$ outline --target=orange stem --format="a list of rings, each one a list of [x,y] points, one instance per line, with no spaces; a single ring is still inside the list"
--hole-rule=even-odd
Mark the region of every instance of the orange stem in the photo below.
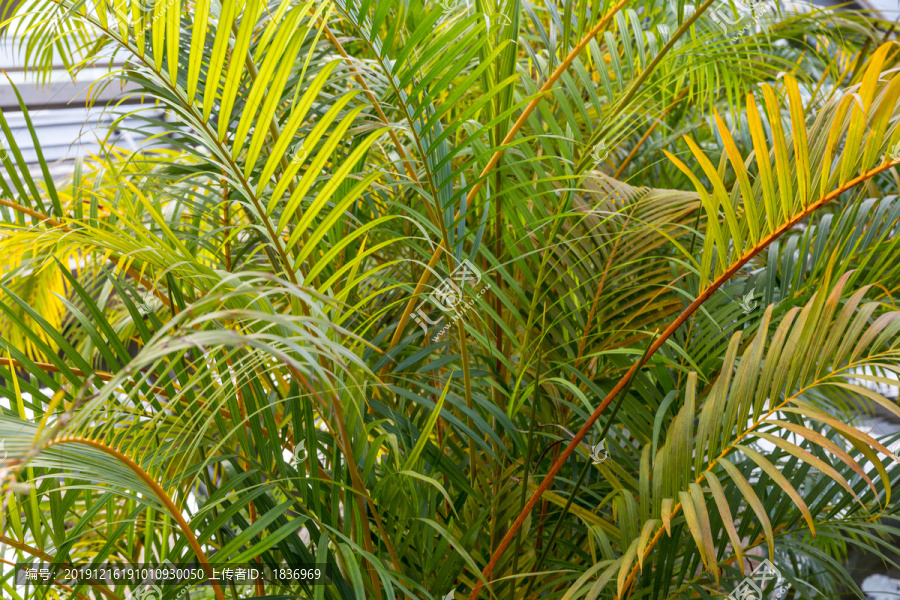
[[[129,457],[115,449],[100,442],[90,439],[71,436],[61,438],[49,441],[44,447],[45,449],[55,445],[70,443],[75,443],[90,446],[114,457],[126,466],[140,478],[154,493],[163,504],[177,523],[185,536],[213,587],[217,600],[225,600],[223,592],[213,573],[208,560],[191,528],[184,518],[180,510],[161,486],[145,471]]]
[[[482,572],[483,578],[478,580],[467,600],[475,600],[483,586],[483,581],[488,579],[508,546],[532,509],[536,505],[543,493],[548,490],[567,459],[573,454],[578,445],[607,407],[623,389],[629,380],[696,310],[724,284],[737,271],[771,243],[813,212],[846,191],[882,172],[900,163],[900,160],[885,163],[853,179],[809,206],[747,251],[742,257],[711,283],[666,329],[650,346],[646,354],[630,368],[595,410],[565,448],[515,520]]]

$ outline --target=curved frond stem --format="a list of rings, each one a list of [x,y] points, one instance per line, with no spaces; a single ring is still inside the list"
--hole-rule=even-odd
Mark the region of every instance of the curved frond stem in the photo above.
[[[57,445],[73,443],[92,447],[111,456],[126,466],[140,478],[153,491],[175,520],[188,542],[214,588],[217,600],[226,600],[219,584],[214,577],[208,560],[191,528],[184,518],[181,512],[169,496],[157,482],[135,462],[130,457],[107,445],[95,440],[72,436],[64,436],[64,437],[52,440],[43,445],[44,449]]]
[[[548,78],[544,84],[525,108],[502,141],[499,148],[493,155],[476,182],[468,193],[468,197],[473,198],[478,194],[487,177],[498,164],[505,152],[505,147],[513,141],[515,136],[525,123],[542,99],[548,95],[556,82],[593,39],[602,32],[616,14],[627,4],[627,0],[620,0],[583,38],[572,50]],[[706,0],[710,3],[714,0]]]
[[[130,562],[157,555],[203,564],[203,598],[229,600],[241,589],[208,579],[216,562],[328,565],[319,600],[455,595],[463,588],[468,600],[657,600],[728,593],[765,547],[787,583],[832,597],[854,587],[845,560],[857,549],[888,554],[881,534],[900,534],[891,482],[900,470],[899,434],[861,426],[854,415],[900,416],[893,398],[899,372],[900,189],[900,51],[877,19],[829,8],[799,14],[766,6],[722,23],[714,0],[650,7],[635,0],[534,4],[444,1],[434,3],[176,0],[39,0],[11,10],[6,35],[30,72],[49,82],[77,78],[100,117],[77,137],[98,137],[74,164],[46,160],[42,121],[27,116],[34,96],[17,95],[23,115],[0,115],[0,261],[6,265],[0,314],[0,395],[10,404],[0,425],[0,460],[13,486],[4,505],[12,562]],[[122,600],[139,581],[98,590],[58,573],[25,593]],[[312,593],[303,581],[245,579],[247,595]]]
[[[354,73],[354,78],[370,101],[383,124],[390,126],[390,122],[367,83],[351,60],[350,56],[343,47],[339,40],[333,34],[327,24],[320,17],[319,21],[322,25],[325,36],[346,61]],[[392,140],[410,179],[417,183],[421,183],[410,159],[402,143],[394,130],[390,129],[388,133]],[[430,204],[425,202],[430,211],[435,210]],[[437,216],[432,212],[432,218],[437,222]]]
[[[4,536],[0,536],[0,543],[4,544],[42,560],[42,561],[57,565],[64,568],[68,565],[61,563],[56,562],[55,557],[44,552],[38,549]],[[91,588],[102,594],[111,600],[123,600],[122,598],[110,590],[105,586],[97,584],[89,584]],[[72,589],[60,584],[55,584],[71,593]],[[78,594],[79,597],[87,600],[85,596]]]
[[[506,135],[500,145],[482,171],[472,188],[467,194],[467,198],[474,198],[479,192],[487,177],[496,167],[505,152],[505,147],[513,141],[515,136],[525,123],[542,99],[548,95],[553,86],[592,39],[601,33],[619,10],[626,5],[628,0],[620,0],[583,38],[572,50],[554,71],[526,107]],[[428,265],[434,265],[442,251],[440,247],[435,251]],[[420,286],[426,285],[430,276],[430,271],[426,270],[419,282]],[[402,333],[402,329],[407,322],[403,321],[402,325],[398,325],[398,332]],[[407,307],[411,312],[412,298]],[[399,339],[399,334],[395,334],[395,338]],[[457,211],[455,218],[460,217]],[[396,342],[392,342],[391,349]]]
[[[80,593],[74,593],[74,589],[58,581],[54,580],[52,583],[52,585],[63,590],[68,593],[73,595],[69,598],[74,597],[78,598],[82,600],[92,600],[84,595]],[[16,564],[10,561],[4,559],[0,559],[0,563],[16,568]]]
[[[213,131],[209,129],[208,125],[197,112],[193,103],[187,101],[183,103],[186,110],[190,111],[198,124],[202,124],[208,139],[214,140],[222,157],[228,162],[246,195],[250,200],[259,216],[259,220],[266,229],[271,244],[275,246],[277,257],[273,254],[269,246],[265,244],[265,252],[275,272],[284,272],[290,281],[296,285],[298,281],[294,270],[289,268],[290,264],[281,237],[275,234],[271,220],[267,218],[263,206],[239,168],[232,158],[229,150]],[[139,50],[110,27],[105,26],[97,19],[93,17],[82,17],[88,19],[90,23],[127,50],[147,68],[157,75],[171,93],[181,98],[182,94],[169,78],[143,55]],[[244,212],[251,221],[255,223],[257,219],[252,212],[245,208]],[[308,311],[305,304],[301,299],[301,306],[303,310]],[[59,3],[63,0],[52,0]]]
[[[22,213],[41,220],[42,223],[47,223],[55,227],[63,227],[63,225],[58,221],[49,216],[20,205],[16,203],[0,198],[0,204]]]
[[[0,365],[11,366],[9,367],[24,369],[24,365],[15,359],[0,356]],[[60,370],[56,366],[48,363],[34,361],[31,363],[46,372],[57,372]],[[94,371],[91,375],[104,382],[108,382],[115,378],[114,374],[102,371]],[[231,412],[226,408],[220,406],[219,411],[223,418],[229,421],[233,420]],[[164,397],[169,398],[168,394],[166,390],[157,386],[150,386],[151,391]],[[83,377],[89,376],[76,367],[68,367],[74,374]],[[293,444],[289,442],[285,442],[285,448],[291,452],[293,449]],[[265,435],[269,435],[269,433],[264,425],[260,425],[260,431]],[[206,403],[198,399],[197,402],[198,406],[205,407]],[[244,416],[244,423],[248,419]],[[178,385],[173,382],[173,385]]]
[[[399,561],[371,497],[367,492],[359,472],[359,467],[354,457],[353,447],[344,418],[343,404],[337,392],[333,392],[333,414],[338,426],[339,437],[335,436],[335,440],[347,460],[347,465],[353,487],[356,493],[354,494],[361,517],[363,544],[367,552],[374,555],[368,521],[365,517],[365,503],[369,506],[383,540],[387,547],[393,566],[398,573],[402,572]],[[324,401],[305,376],[293,367],[289,365],[290,370],[309,391],[319,405],[323,415],[326,415]],[[375,572],[369,571],[374,589],[379,591],[378,576]]]
[[[87,374],[75,367],[68,367],[74,374],[83,377],[87,377],[91,375],[102,381],[108,382],[116,376],[111,373],[103,371],[97,371]],[[13,368],[18,368],[25,369],[24,365],[15,359],[0,356],[0,365],[9,366]],[[34,361],[32,364],[46,372],[58,372],[59,370],[55,365],[48,363]],[[155,386],[151,386],[151,391],[167,397],[167,392],[162,388]]]
[[[635,96],[644,82],[678,41],[715,0],[707,0],[697,7],[694,13],[682,24],[665,45],[649,64],[632,83],[625,95],[617,102],[615,107],[611,110],[609,122],[614,124],[617,119],[617,112],[622,110]],[[589,164],[591,151],[587,150],[577,168],[577,172],[581,172]],[[588,148],[592,146],[605,135],[609,127],[598,131],[589,141]]]
[[[795,399],[801,396],[807,391],[819,385],[825,380],[834,376],[835,372],[830,372],[824,377],[813,381],[799,389],[761,416],[733,439],[722,450],[719,455],[710,461],[706,469],[696,477],[694,483],[699,484],[705,480],[706,476],[722,459],[739,445],[740,441],[750,435],[769,418]],[[638,572],[640,564],[645,560],[658,542],[666,528],[661,523],[659,528],[648,543],[642,555],[642,560],[631,569],[625,583],[624,589],[629,589],[631,584]],[[669,521],[677,515],[683,503],[679,501],[672,505],[669,517]],[[881,511],[870,517],[869,521],[877,520],[888,506],[884,506]],[[850,364],[841,370],[849,371],[858,365]],[[765,536],[760,536],[763,540]],[[752,547],[755,543],[748,546]]]
[[[259,74],[255,64],[252,60],[250,56],[245,56],[244,61],[244,65],[247,70],[251,80],[256,81]],[[280,136],[281,132],[274,115],[274,113],[268,124],[269,132],[272,140],[277,140]],[[279,160],[283,173],[287,171],[289,164],[287,156],[283,155]],[[288,183],[288,188],[292,193],[295,189],[297,184],[291,179]],[[301,263],[298,267],[305,281],[306,274]],[[232,23],[232,30],[236,29],[237,25]],[[311,253],[310,258],[312,259],[314,255]],[[304,240],[307,238],[304,234]]]
[[[328,40],[348,63],[354,74],[354,78],[361,87],[384,125],[391,125],[387,117],[367,83],[350,59],[349,55],[324,21],[321,23],[325,35]],[[388,348],[388,352],[398,343],[408,321],[417,297],[422,291],[427,283],[428,275],[437,263],[443,251],[443,242],[436,250],[429,263],[429,267],[420,279],[414,293],[408,301]],[[395,131],[391,127],[388,132],[409,177],[420,186],[421,182],[405,149]],[[446,236],[437,207],[426,200],[425,205],[432,220],[442,228],[442,235]],[[387,364],[382,371],[387,368]]]
[[[623,237],[618,235],[606,263],[603,274],[595,292],[578,348],[578,352],[574,363],[576,368],[581,364],[586,346],[587,340],[596,314],[599,301],[602,292],[605,288],[606,282],[609,272],[613,265],[613,260],[617,252]],[[624,231],[628,226],[638,207],[636,202],[629,212],[622,227]],[[576,375],[574,372],[570,378],[570,383],[575,383]],[[572,393],[571,389],[566,397],[571,401]]]
[[[401,90],[397,86],[389,68],[385,64],[381,56],[374,48],[365,35],[361,35],[357,40],[364,44],[375,57],[379,65],[386,75],[392,89],[397,96],[398,103],[402,105],[402,112],[408,124],[417,149],[422,158],[424,171],[435,203],[437,202],[438,190],[433,174],[427,163],[425,148],[422,144],[421,137],[416,134],[415,124],[410,114],[410,110],[406,102],[402,100]],[[443,243],[449,247],[449,237],[439,208],[436,203],[434,207],[429,206],[429,212],[435,211],[432,215],[441,231]],[[415,181],[420,181],[417,177]],[[372,94],[368,91],[367,95]],[[361,76],[357,75],[361,80]]]
[[[13,202],[0,198],[0,204],[22,213],[41,220],[40,221],[68,232],[74,231],[64,224],[48,216]],[[166,307],[174,310],[167,296],[158,290],[156,286],[148,281],[139,273],[129,266],[125,272],[140,283],[147,289],[153,293]],[[119,258],[110,255],[106,259],[119,267]]]
[[[437,247],[431,258],[427,267],[421,276],[412,295],[409,299],[389,345],[387,352],[394,348],[399,342],[415,303],[424,290],[430,276],[432,270],[436,265],[444,250],[443,243]],[[382,370],[382,374],[387,370],[387,363]]]
[[[631,151],[622,162],[614,173],[613,178],[618,179],[631,161],[638,153],[640,149],[665,116],[674,109],[677,104],[683,99],[689,90],[686,86],[672,102],[651,125],[634,146]]]
[[[686,320],[695,312],[732,276],[760,252],[802,220],[841,194],[870,179],[880,173],[900,164],[900,160],[887,162],[856,177],[813,203],[749,249],[721,275],[714,280],[663,332],[650,346],[646,355],[631,367],[607,395],[564,449],[550,468],[547,474],[510,527],[503,539],[482,572],[483,579],[487,579],[529,514],[540,498],[551,486],[556,475],[603,412],[625,387],[633,374],[647,362],[665,343]],[[478,580],[467,600],[475,600],[483,587],[482,580]]]

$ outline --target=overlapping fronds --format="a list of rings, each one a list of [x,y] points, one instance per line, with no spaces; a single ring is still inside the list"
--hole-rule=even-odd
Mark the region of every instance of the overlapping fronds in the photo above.
[[[895,44],[866,17],[837,12],[774,10],[752,28],[723,27],[721,2],[421,2],[250,0],[37,0],[12,7],[4,33],[38,79],[112,64],[115,71],[92,86],[89,105],[122,81],[122,101],[111,124],[142,140],[137,152],[114,147],[100,131],[99,149],[57,178],[41,152],[34,107],[20,105],[37,160],[27,161],[10,110],[1,116],[0,185],[0,544],[9,562],[279,565],[327,567],[328,581],[316,585],[263,578],[241,587],[219,582],[189,589],[190,599],[311,598],[322,600],[488,597],[528,600],[684,599],[726,597],[761,558],[769,558],[798,597],[827,598],[858,590],[844,565],[851,548],[885,554],[897,532],[897,436],[868,430],[862,418],[900,419],[895,393],[900,372],[897,241],[900,83]],[[18,587],[4,562],[0,575],[4,598],[130,598],[144,589],[135,582],[50,581]],[[165,586],[160,599],[184,598],[183,588]]]

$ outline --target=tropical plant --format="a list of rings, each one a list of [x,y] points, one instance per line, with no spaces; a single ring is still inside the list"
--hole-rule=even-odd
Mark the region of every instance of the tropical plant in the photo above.
[[[789,598],[834,598],[843,590],[863,596],[842,563],[853,547],[885,556],[896,529],[897,436],[876,436],[862,425],[874,408],[899,417],[900,323],[893,295],[900,289],[898,51],[885,24],[863,15],[790,6],[754,7],[753,24],[736,18],[743,5],[626,0],[425,2],[353,0],[31,0],[11,8],[4,34],[24,52],[28,72],[44,80],[60,61],[74,79],[84,69],[123,63],[98,88],[125,81],[122,96],[156,105],[120,104],[147,140],[135,153],[101,139],[102,152],[76,161],[71,177],[54,178],[38,147],[38,164],[27,164],[4,114],[5,149],[0,187],[0,288],[3,598],[123,598],[149,596],[135,581],[65,577],[75,565],[200,564],[209,585],[153,588],[159,598],[343,598],[651,599],[727,597],[765,557],[780,572],[767,583]],[[236,585],[211,572],[220,565],[271,568],[249,585]],[[276,579],[276,566],[321,566],[324,581]],[[17,582],[14,562],[53,564],[47,581]],[[19,97],[32,140],[38,135]]]

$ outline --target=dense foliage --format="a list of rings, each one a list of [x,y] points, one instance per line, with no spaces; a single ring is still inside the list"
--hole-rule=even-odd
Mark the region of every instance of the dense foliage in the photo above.
[[[27,165],[5,115],[0,194],[0,419],[4,598],[128,598],[150,593],[121,583],[15,583],[10,562],[327,564],[329,583],[164,587],[162,598],[464,599],[725,598],[765,556],[779,569],[777,596],[828,599],[856,587],[841,564],[850,548],[889,549],[900,471],[893,438],[870,435],[860,419],[874,409],[897,416],[899,244],[900,51],[884,23],[856,14],[785,6],[645,1],[396,0],[32,0],[12,9],[4,35],[22,48],[30,74],[41,81],[59,64],[74,78],[85,69],[114,67],[98,88],[126,83],[121,96],[165,110],[124,103],[117,109],[140,117],[146,142],[136,153],[105,143],[101,154],[77,160],[72,177],[54,179],[45,160]]]

